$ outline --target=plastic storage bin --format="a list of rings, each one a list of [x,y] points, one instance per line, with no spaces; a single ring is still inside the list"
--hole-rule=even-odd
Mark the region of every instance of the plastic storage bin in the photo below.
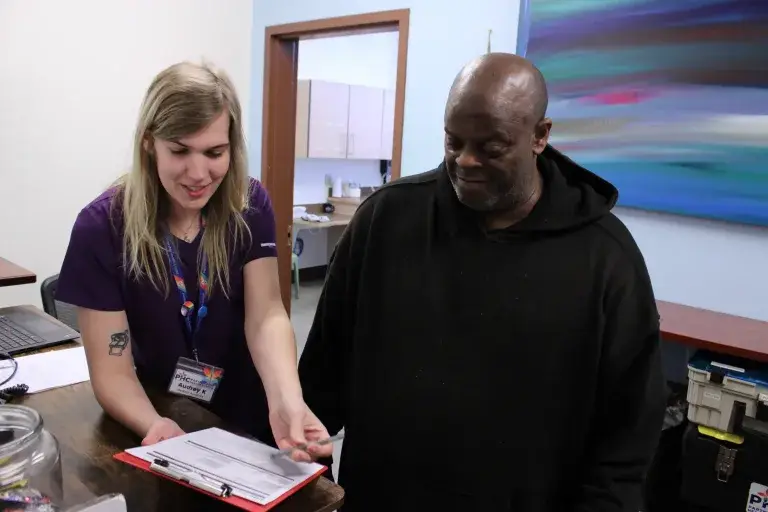
[[[710,427],[725,432],[733,432],[735,419],[734,410],[734,403],[741,402],[745,404],[745,415],[753,418],[768,407],[768,371],[765,366],[737,358],[701,351],[694,355],[688,366],[688,375],[689,381],[687,397],[688,405],[688,418],[690,422]]]

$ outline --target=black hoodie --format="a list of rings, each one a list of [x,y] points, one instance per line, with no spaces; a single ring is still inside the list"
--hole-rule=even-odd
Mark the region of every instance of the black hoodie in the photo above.
[[[346,492],[345,512],[395,511],[636,512],[641,509],[642,481],[662,428],[664,391],[659,352],[659,319],[644,259],[628,231],[612,213],[618,190],[548,146],[537,162],[545,184],[542,196],[528,217],[507,230],[483,231],[475,214],[458,201],[443,165],[427,173],[400,179],[374,193],[363,203],[335,249],[312,329],[299,364],[305,400],[332,434],[346,428],[339,479]]]

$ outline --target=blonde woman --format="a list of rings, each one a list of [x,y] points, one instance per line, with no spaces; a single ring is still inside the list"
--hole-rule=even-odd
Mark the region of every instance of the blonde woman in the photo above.
[[[279,448],[327,437],[327,431],[304,403],[297,373],[295,344],[292,327],[281,301],[276,260],[276,237],[272,207],[265,189],[247,174],[241,107],[229,78],[206,66],[182,63],[163,70],[151,84],[145,98],[135,136],[133,170],[83,209],[77,217],[58,283],[57,299],[76,305],[95,396],[105,411],[149,444],[184,433],[174,421],[160,416],[148,399],[144,386],[158,387],[198,401],[231,424],[263,438],[271,431]],[[314,457],[330,455],[330,448],[312,445]],[[295,450],[295,460],[310,460],[309,453]]]

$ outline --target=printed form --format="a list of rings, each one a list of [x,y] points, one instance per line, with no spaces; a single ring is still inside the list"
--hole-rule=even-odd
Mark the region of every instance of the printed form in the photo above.
[[[211,428],[170,439],[149,446],[127,449],[127,453],[151,463],[159,459],[165,461],[173,468],[192,477],[197,477],[209,483],[226,484],[232,489],[232,494],[261,505],[265,505],[308,480],[318,475],[324,466],[314,463],[298,463],[285,456],[274,459],[270,456],[278,450],[259,442],[239,436],[218,428]]]

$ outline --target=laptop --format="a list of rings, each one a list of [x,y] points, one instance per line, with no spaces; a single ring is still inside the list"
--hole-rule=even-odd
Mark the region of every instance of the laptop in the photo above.
[[[0,314],[0,353],[13,355],[65,343],[79,338],[80,334],[75,330],[46,315],[31,310],[25,307],[4,308]]]

